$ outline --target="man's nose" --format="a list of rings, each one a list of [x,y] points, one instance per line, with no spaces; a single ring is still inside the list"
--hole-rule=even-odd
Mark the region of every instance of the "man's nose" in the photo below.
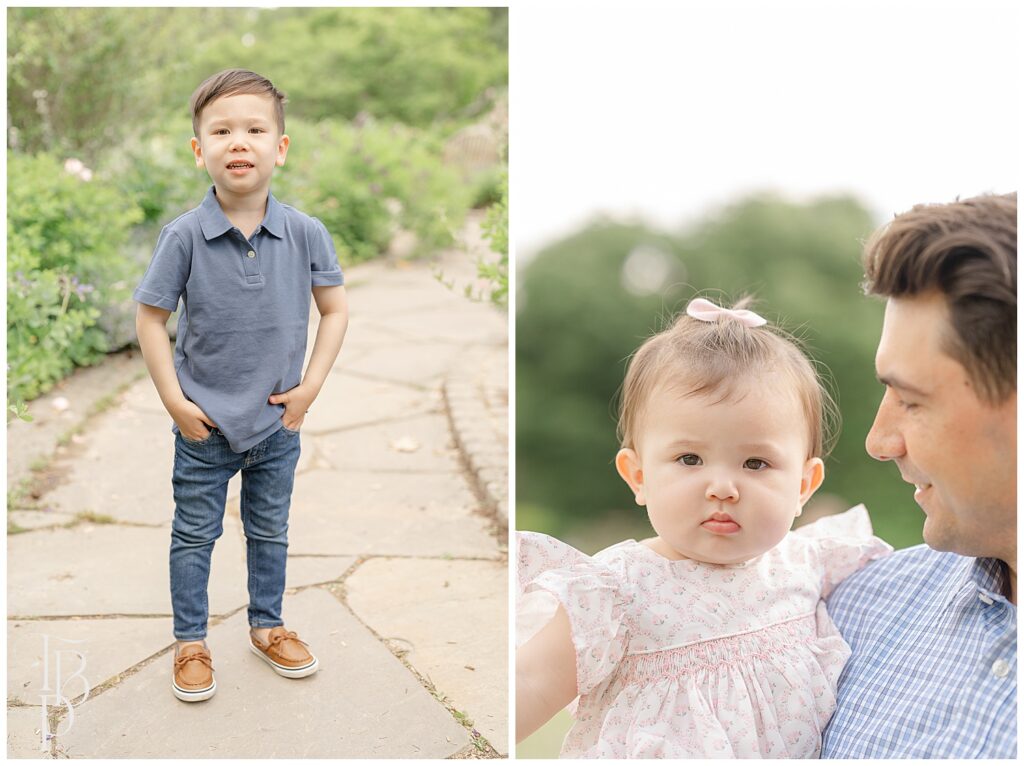
[[[904,456],[906,451],[905,444],[898,426],[894,405],[890,400],[888,392],[880,403],[874,422],[866,437],[865,446],[867,452],[876,460],[885,461]]]
[[[706,492],[706,500],[730,501],[734,502],[738,500],[738,489],[736,484],[731,475],[726,473],[720,473],[712,478],[707,487]]]

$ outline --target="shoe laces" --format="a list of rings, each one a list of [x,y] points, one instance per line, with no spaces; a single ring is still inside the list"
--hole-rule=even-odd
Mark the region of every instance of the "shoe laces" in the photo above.
[[[212,659],[209,653],[205,649],[187,654],[175,656],[174,665],[176,669],[180,668],[191,661],[198,661],[208,666],[213,671]]]
[[[272,648],[276,647],[283,642],[287,640],[293,640],[308,647],[307,643],[298,638],[297,633],[293,631],[290,631],[283,634],[278,634],[271,638],[268,645],[268,648]]]

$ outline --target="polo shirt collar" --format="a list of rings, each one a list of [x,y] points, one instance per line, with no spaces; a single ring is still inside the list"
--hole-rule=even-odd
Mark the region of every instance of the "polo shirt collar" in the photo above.
[[[222,235],[234,227],[224,213],[216,197],[215,186],[212,184],[198,209],[198,216],[201,229],[206,240],[211,240]],[[281,205],[269,190],[265,214],[261,227],[274,236],[280,238],[284,236],[284,213]]]

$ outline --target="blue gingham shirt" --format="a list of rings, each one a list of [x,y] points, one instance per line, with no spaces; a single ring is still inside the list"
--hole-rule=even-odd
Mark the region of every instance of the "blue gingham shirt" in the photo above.
[[[836,710],[824,732],[821,758],[1016,758],[1016,607],[1001,594],[1008,575],[1002,561],[933,551],[922,544],[875,561],[844,581],[828,599],[828,610],[853,654],[839,678]]]

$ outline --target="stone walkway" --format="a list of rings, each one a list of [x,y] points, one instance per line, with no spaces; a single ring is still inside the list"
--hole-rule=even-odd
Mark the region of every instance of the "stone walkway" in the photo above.
[[[352,322],[338,362],[303,426],[302,451],[292,503],[284,618],[317,652],[322,670],[306,680],[281,679],[247,650],[245,548],[239,513],[240,476],[231,481],[223,535],[215,546],[209,592],[209,639],[219,690],[209,702],[188,705],[174,699],[170,687],[172,636],[167,561],[173,504],[170,481],[174,435],[139,354],[121,355],[99,370],[83,371],[31,406],[38,421],[9,427],[8,648],[8,757],[315,757],[494,758],[508,753],[507,550],[507,328],[505,312],[463,298],[462,287],[474,279],[472,256],[453,250],[432,265],[371,263],[346,270]],[[52,406],[61,396],[70,406],[59,412]],[[309,350],[318,316],[313,309]]]

